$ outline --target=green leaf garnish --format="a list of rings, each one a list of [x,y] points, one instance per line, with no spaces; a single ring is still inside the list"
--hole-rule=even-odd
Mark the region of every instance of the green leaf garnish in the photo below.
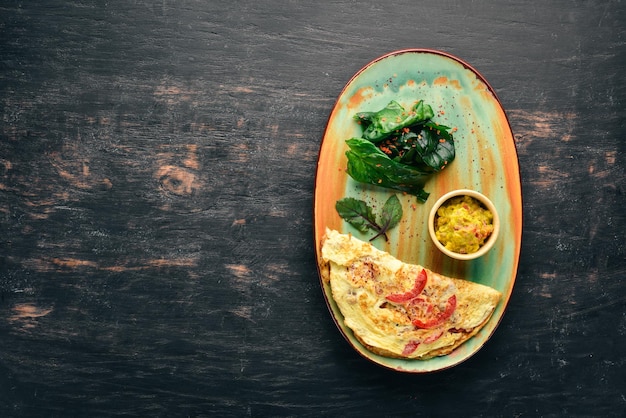
[[[361,232],[366,233],[369,229],[377,233],[369,240],[371,241],[382,235],[388,241],[387,232],[398,224],[402,217],[403,213],[402,205],[395,194],[390,196],[383,206],[379,215],[376,217],[372,208],[365,202],[361,200],[349,197],[337,201],[335,206],[340,217]]]
[[[364,127],[364,131],[362,137],[376,143],[405,127],[411,126],[431,119],[434,115],[432,108],[420,99],[411,110],[407,111],[399,104],[395,101],[391,101],[386,107],[376,112],[359,112],[354,116]]]
[[[391,159],[371,142],[360,138],[352,138],[346,142],[350,148],[346,153],[348,161],[347,172],[355,181],[393,189],[413,194],[421,201],[425,201],[429,194],[423,190],[424,185],[432,172],[408,165]]]
[[[353,198],[347,197],[336,202],[336,209],[341,218],[346,221],[358,230],[363,233],[367,232],[369,228],[376,229],[376,220],[372,208],[367,205],[366,202]]]
[[[362,138],[352,138],[346,141],[349,148],[346,154],[348,160],[347,173],[356,181],[402,191],[416,196],[419,201],[425,202],[429,194],[422,188],[431,175],[442,170],[455,159],[455,148],[453,136],[449,127],[438,124],[431,120],[434,115],[431,107],[419,100],[409,112],[393,100],[382,110],[375,112],[360,112],[354,116],[364,127]]]

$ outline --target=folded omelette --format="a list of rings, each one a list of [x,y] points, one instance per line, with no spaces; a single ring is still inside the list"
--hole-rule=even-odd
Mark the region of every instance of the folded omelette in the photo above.
[[[322,241],[320,270],[324,281],[330,284],[332,296],[342,314],[345,324],[368,350],[380,355],[398,358],[425,359],[448,354],[478,332],[487,322],[493,313],[501,297],[501,293],[487,286],[465,280],[446,277],[418,265],[407,264],[365,242],[350,235],[328,229]]]

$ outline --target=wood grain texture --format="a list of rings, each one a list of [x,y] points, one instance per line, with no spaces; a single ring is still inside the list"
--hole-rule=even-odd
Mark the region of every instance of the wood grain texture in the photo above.
[[[625,166],[626,6],[620,1],[488,2],[437,1],[388,3],[337,1],[331,3],[218,1],[4,1],[0,7],[0,415],[13,417],[120,416],[435,416],[622,416],[626,411],[626,298],[622,289],[626,266]],[[488,345],[468,361],[446,372],[423,376],[398,375],[364,361],[341,339],[326,309],[315,269],[312,224],[312,198],[317,154],[327,118],[343,85],[365,63],[394,49],[437,48],[467,60],[489,80],[506,109],[518,148],[523,187],[524,225],[519,273],[506,316]]]

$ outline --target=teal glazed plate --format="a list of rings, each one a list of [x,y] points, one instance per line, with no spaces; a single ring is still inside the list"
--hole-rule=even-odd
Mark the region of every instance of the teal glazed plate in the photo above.
[[[395,193],[401,200],[404,214],[398,226],[390,231],[388,242],[379,237],[371,243],[407,263],[418,264],[442,274],[491,286],[502,293],[502,297],[492,317],[480,332],[448,355],[426,360],[412,360],[389,358],[374,354],[361,345],[344,323],[341,313],[333,300],[330,287],[320,273],[320,282],[329,310],[341,333],[357,352],[368,360],[393,370],[414,373],[426,373],[449,368],[466,360],[478,351],[494,333],[503,316],[514,286],[518,267],[522,233],[522,198],[518,158],[513,135],[505,111],[491,86],[473,67],[458,58],[439,50],[409,49],[390,53],[372,61],[354,75],[341,92],[330,114],[319,152],[314,195],[314,236],[318,266],[321,262],[321,242],[327,227],[367,241],[373,234],[362,234],[340,218],[335,209],[336,201],[345,197],[352,197],[366,201],[371,205],[380,205]],[[407,108],[421,98],[434,109],[434,122],[453,128],[457,157],[445,169],[428,180],[424,189],[431,194],[425,203],[421,203],[413,196],[356,182],[346,174],[346,139],[361,136],[362,128],[352,117],[359,111],[379,111],[393,99]],[[472,189],[484,194],[493,202],[500,216],[500,232],[492,249],[485,256],[469,261],[455,260],[441,253],[430,240],[427,223],[430,209],[441,196],[455,189]]]

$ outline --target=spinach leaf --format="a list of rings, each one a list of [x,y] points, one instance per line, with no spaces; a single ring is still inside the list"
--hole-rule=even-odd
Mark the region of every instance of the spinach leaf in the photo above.
[[[433,122],[427,122],[422,125],[416,126],[396,137],[386,140],[381,147],[385,149],[390,158],[402,163],[414,166],[426,171],[439,172],[455,158],[455,149],[453,137],[449,132],[449,128],[442,125],[438,125]]]
[[[413,194],[421,201],[425,202],[429,194],[423,190],[424,184],[431,174],[431,170],[425,170],[405,164],[391,159],[371,142],[360,138],[353,138],[346,141],[349,149],[346,153],[348,161],[347,172],[355,181],[393,189]]]
[[[432,108],[421,100],[419,100],[410,111],[406,111],[400,104],[395,101],[391,101],[386,107],[376,112],[359,112],[353,117],[363,125],[364,129],[362,137],[376,143],[382,140],[403,128],[411,126],[431,119],[434,115]]]
[[[356,181],[402,191],[415,195],[419,201],[425,202],[429,194],[423,190],[424,184],[431,175],[442,170],[455,159],[455,149],[454,140],[449,127],[437,124],[431,119],[434,115],[432,107],[419,100],[408,113],[398,102],[392,101],[383,109],[377,112],[359,112],[354,117],[365,127],[361,138],[352,138],[346,141],[349,148],[346,154],[348,160],[347,173]]]
[[[421,148],[422,152],[418,151],[424,165],[430,167],[433,171],[438,172],[442,170],[451,162],[455,159],[455,146],[453,138],[449,131],[451,129],[442,125],[438,125],[433,122],[429,122],[424,125],[421,134],[424,142],[428,143],[426,146]]]
[[[394,194],[388,198],[376,220],[373,209],[363,201],[353,198],[348,197],[337,201],[335,206],[337,211],[342,218],[361,232],[366,232],[370,229],[377,233],[369,240],[372,241],[381,235],[388,241],[387,232],[399,223],[403,215],[403,209],[398,197]]]

